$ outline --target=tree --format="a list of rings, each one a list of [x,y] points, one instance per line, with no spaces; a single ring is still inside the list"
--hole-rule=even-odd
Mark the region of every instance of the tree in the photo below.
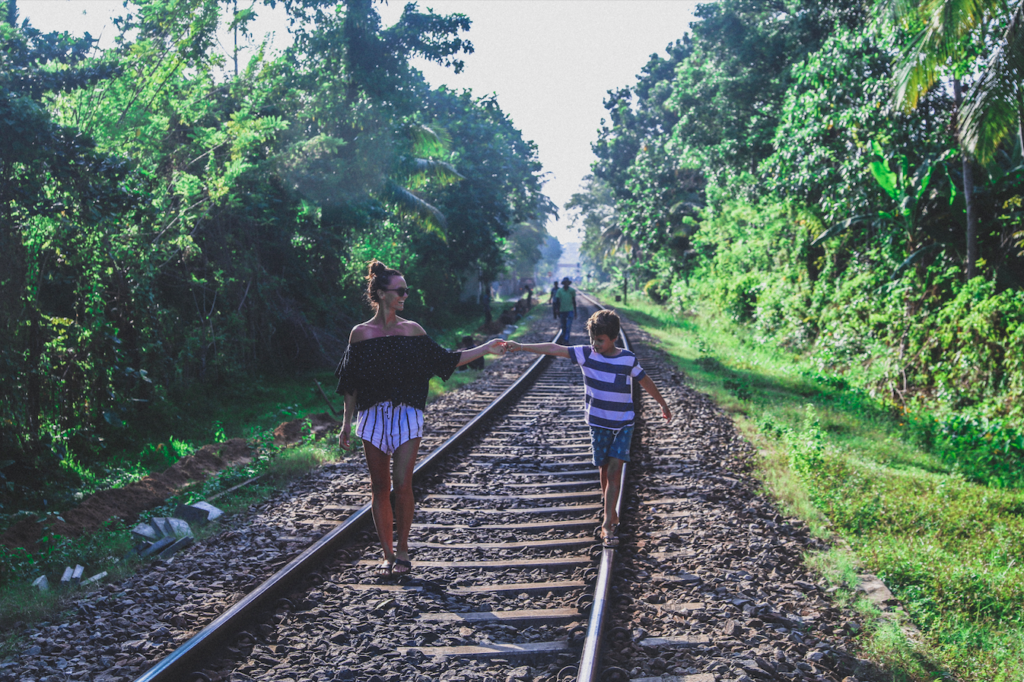
[[[995,0],[968,2],[960,0],[928,0],[909,4],[890,0],[885,6],[893,24],[916,31],[904,49],[896,83],[898,100],[911,107],[916,106],[917,98],[931,90],[950,66],[989,53],[968,94],[958,105],[958,126],[960,137],[967,150],[985,164],[991,161],[1000,143],[1012,134],[1024,140],[1024,97],[1020,75],[1024,59],[1024,2],[1009,3]]]
[[[674,151],[684,167],[699,168],[709,180],[725,182],[742,176],[753,177],[761,161],[772,153],[772,142],[785,94],[792,81],[791,69],[817,50],[836,26],[859,27],[865,23],[864,9],[859,4],[830,0],[788,0],[784,2],[767,2],[755,0],[727,0],[700,6],[696,13],[699,21],[693,25],[692,52],[676,70],[668,105],[679,119],[673,130]]]
[[[536,282],[538,292],[546,289],[546,282],[552,278],[560,260],[563,250],[562,246],[558,239],[548,234],[545,240],[544,244],[541,248],[541,257],[536,266],[540,281]]]
[[[946,132],[931,122],[944,116],[950,105],[949,98],[939,89],[923,99],[915,110],[906,114],[890,106],[878,106],[888,101],[891,91],[892,60],[883,26],[853,29],[840,26],[828,37],[819,50],[792,67],[793,82],[787,92],[773,142],[774,152],[759,165],[759,172],[770,192],[813,206],[829,225],[863,212],[865,207],[888,200],[870,173],[866,173],[875,142],[905,152],[915,164],[927,158],[937,158],[946,150]]]
[[[597,189],[596,181],[614,193],[615,228],[644,247],[643,252],[655,252],[668,241],[679,238],[685,231],[683,224],[693,217],[702,200],[703,180],[702,175],[680,165],[672,147],[671,134],[678,122],[678,115],[668,104],[673,94],[673,81],[676,70],[694,51],[688,35],[680,40],[667,46],[667,58],[652,54],[632,87],[610,91],[604,107],[609,111],[610,126],[604,123],[593,149],[598,159],[593,166],[593,179],[587,181],[587,194]],[[605,260],[604,248],[596,236],[605,232],[606,226],[598,227],[590,239],[585,236],[584,254],[596,247],[589,255],[594,265]],[[593,195],[588,199],[581,193],[566,205],[586,212],[597,207],[602,200]]]
[[[633,86],[610,90],[604,104],[610,119],[602,122],[597,141],[591,146],[597,159],[593,168],[594,176],[611,185],[618,196],[630,196],[625,184],[627,171],[639,153],[650,141],[669,136],[679,117],[666,104],[672,93],[671,83],[677,67],[692,53],[693,47],[689,35],[667,46],[667,58],[652,53]]]
[[[167,437],[193,387],[226,391],[248,384],[256,373],[321,367],[338,359],[349,327],[362,312],[359,293],[367,259],[381,256],[412,273],[423,293],[409,303],[426,323],[445,320],[468,273],[498,276],[518,238],[523,264],[537,258],[545,221],[555,210],[544,195],[535,145],[525,140],[493,99],[432,90],[408,60],[416,54],[458,69],[471,44],[459,35],[470,26],[463,15],[441,16],[410,3],[396,26],[383,28],[370,0],[287,2],[297,40],[280,57],[269,58],[261,46],[237,73],[215,47],[219,27],[243,28],[253,13],[217,0],[142,0],[116,21],[121,31],[115,48],[99,52],[91,42],[14,25],[16,5],[8,3],[0,30],[0,396],[0,448],[19,453],[20,479],[33,483],[56,472],[84,472],[141,436]]]
[[[437,205],[447,216],[444,245],[435,237],[424,237],[418,251],[434,253],[433,263],[443,263],[449,282],[460,284],[469,273],[477,274],[486,285],[495,280],[506,270],[505,248],[517,225],[528,223],[539,231],[550,216],[558,214],[556,208],[544,194],[536,145],[526,140],[501,108],[494,96],[475,97],[470,91],[452,92],[442,88],[427,95],[424,112],[431,122],[446,130],[453,141],[451,162],[466,179],[456,185],[437,188]],[[531,250],[533,262],[540,255]],[[435,265],[433,276],[440,276]]]
[[[602,240],[602,236],[607,226],[615,221],[615,200],[613,192],[607,183],[591,174],[583,178],[583,191],[574,194],[564,208],[570,212],[571,223],[579,232],[582,237],[580,251],[589,272],[595,277],[604,278],[609,274],[605,267],[605,245]]]
[[[894,77],[895,100],[907,109],[913,109],[924,95],[945,77],[952,85],[955,107],[951,115],[959,134],[966,212],[966,278],[973,279],[977,274],[978,246],[978,211],[972,154],[979,152],[984,160],[990,160],[998,143],[1015,127],[1023,144],[1024,108],[1018,66],[1024,58],[1024,35],[1020,35],[1021,4],[1011,12],[1005,3],[992,1],[968,2],[961,0],[926,0],[917,4],[891,3],[889,11],[896,24],[912,32],[912,36],[903,47]],[[965,101],[963,81],[970,76],[979,55],[985,48],[985,23],[1001,18],[1007,23],[1002,45],[998,46]]]
[[[54,441],[42,426],[51,418],[70,425],[79,414],[73,409],[74,376],[67,376],[75,361],[90,353],[103,354],[103,323],[93,315],[78,335],[71,325],[77,308],[99,302],[82,288],[76,292],[86,297],[73,301],[67,283],[77,277],[93,281],[111,244],[110,232],[120,219],[128,216],[137,204],[126,162],[97,150],[94,141],[75,128],[55,121],[45,104],[50,97],[112,77],[116,69],[106,63],[87,63],[95,42],[87,35],[80,40],[58,33],[42,34],[27,23],[16,26],[16,4],[7,4],[4,23],[0,24],[0,250],[4,264],[0,299],[0,447],[13,454],[22,476],[54,455],[60,457],[64,444]],[[103,405],[103,379],[86,387]],[[93,343],[75,347],[74,337],[91,339]]]

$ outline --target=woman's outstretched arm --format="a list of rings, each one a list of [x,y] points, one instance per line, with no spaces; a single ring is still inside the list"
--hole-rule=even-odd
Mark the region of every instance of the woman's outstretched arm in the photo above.
[[[471,349],[463,350],[457,366],[462,366],[479,358],[486,354],[497,355],[505,354],[506,346],[506,342],[501,339],[494,339],[484,344]]]
[[[569,358],[569,352],[568,347],[553,343],[523,344],[513,341],[509,341],[505,343],[509,352],[515,352],[522,351],[559,357]]]

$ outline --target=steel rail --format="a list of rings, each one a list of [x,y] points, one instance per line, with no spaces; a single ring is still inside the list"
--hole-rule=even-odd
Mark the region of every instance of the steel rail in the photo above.
[[[581,657],[578,668],[576,682],[594,682],[598,677],[603,635],[609,602],[609,595],[615,559],[615,548],[603,546],[600,561],[598,575]],[[616,505],[616,512],[621,522],[621,510],[623,495],[625,488],[624,484],[620,483],[619,495]],[[633,399],[635,408],[639,406],[639,385],[633,383]],[[627,335],[619,328],[623,347],[627,350],[631,350]],[[626,481],[628,463],[623,463],[620,481]],[[591,296],[587,296],[599,310],[605,308]]]
[[[281,569],[170,654],[137,678],[134,682],[179,682],[195,672],[199,663],[213,654],[215,647],[221,644],[232,634],[241,631],[254,613],[266,607],[289,590],[299,579],[337,550],[371,515],[371,503],[367,503],[305,550]],[[541,356],[507,389],[454,434],[424,457],[414,468],[414,480],[426,468],[459,446],[471,431],[505,405],[523,385],[533,379],[550,360],[549,356]]]

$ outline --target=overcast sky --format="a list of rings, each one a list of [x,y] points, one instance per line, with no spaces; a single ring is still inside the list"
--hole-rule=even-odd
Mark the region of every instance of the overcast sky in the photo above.
[[[418,3],[443,14],[464,13],[473,21],[467,36],[476,51],[465,58],[466,68],[460,75],[432,64],[416,63],[432,85],[446,84],[451,88],[470,88],[477,95],[496,93],[500,104],[526,138],[536,142],[548,179],[544,189],[560,209],[560,220],[547,228],[563,242],[577,240],[576,231],[570,231],[563,207],[588,172],[594,158],[590,149],[604,114],[603,101],[609,89],[632,84],[651,53],[664,54],[665,46],[687,33],[697,1],[686,0],[433,0]],[[88,31],[108,46],[116,33],[109,19],[125,12],[121,0],[19,0],[20,15],[41,30],[69,31],[78,35]],[[257,36],[274,33],[273,44],[278,49],[287,43],[286,20],[279,4],[278,11],[258,7],[259,18],[253,28]],[[386,25],[398,19],[405,3],[392,0],[378,8]]]

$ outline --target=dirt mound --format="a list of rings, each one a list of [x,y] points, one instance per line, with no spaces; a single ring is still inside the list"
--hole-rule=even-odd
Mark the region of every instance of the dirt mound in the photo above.
[[[279,447],[290,447],[301,442],[303,436],[302,433],[305,422],[304,418],[281,423],[273,432],[274,438],[274,444]]]
[[[10,526],[0,537],[0,543],[7,549],[13,549],[23,548],[34,554],[37,547],[37,543],[44,531],[43,524],[34,518],[25,518]]]
[[[162,473],[151,475],[122,488],[101,491],[88,497],[78,506],[60,515],[63,520],[56,519],[40,522],[34,519],[23,519],[9,528],[0,538],[0,545],[11,549],[21,547],[33,553],[37,552],[39,539],[49,533],[75,538],[98,529],[109,519],[117,517],[130,524],[136,521],[140,513],[161,504],[176,491],[191,482],[202,480],[227,467],[250,461],[253,452],[244,439],[232,439],[225,443],[206,445],[193,455],[183,458]]]
[[[304,429],[308,421],[309,427],[314,436],[315,440],[319,440],[329,434],[341,428],[342,424],[326,413],[309,414],[306,419],[293,420],[281,423],[274,431],[274,444],[280,447],[290,447],[302,442]]]

